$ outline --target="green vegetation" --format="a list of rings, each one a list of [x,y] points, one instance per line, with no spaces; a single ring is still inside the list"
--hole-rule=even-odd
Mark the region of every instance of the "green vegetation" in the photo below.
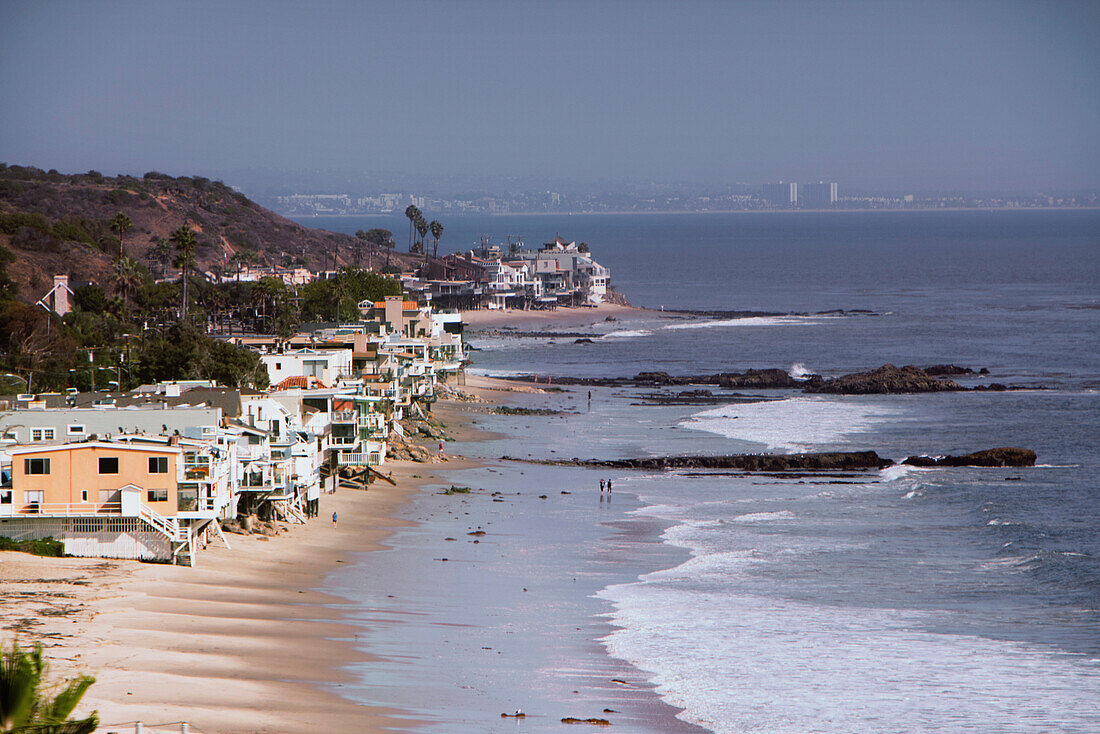
[[[80,720],[71,719],[72,713],[88,689],[96,680],[91,676],[80,676],[65,683],[54,693],[48,690],[45,678],[45,664],[40,643],[28,652],[14,643],[9,650],[0,650],[0,732],[8,734],[91,734],[99,727],[97,713]]]
[[[445,495],[467,494],[472,491],[470,487],[464,487],[452,485],[451,487],[444,491],[439,494]]]
[[[51,557],[60,557],[64,555],[62,543],[52,538],[17,541],[7,537],[0,536],[0,551],[16,551],[38,556]]]

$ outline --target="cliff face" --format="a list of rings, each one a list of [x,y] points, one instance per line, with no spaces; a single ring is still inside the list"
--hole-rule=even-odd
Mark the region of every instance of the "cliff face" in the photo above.
[[[199,177],[173,177],[153,172],[141,177],[105,177],[95,173],[70,175],[0,164],[0,242],[18,258],[8,269],[24,297],[38,298],[49,287],[54,273],[67,273],[73,278],[109,282],[113,261],[119,252],[118,236],[110,229],[110,222],[119,212],[129,217],[133,226],[122,235],[125,252],[159,276],[166,258],[154,246],[184,224],[194,228],[199,245],[195,253],[200,270],[236,271],[235,253],[244,253],[257,265],[302,266],[317,270],[333,268],[334,259],[339,266],[355,264],[357,253],[361,267],[380,269],[387,263],[387,250],[360,243],[355,237],[303,227],[266,209],[222,183]],[[406,254],[388,251],[391,264],[401,266],[420,261]],[[169,274],[173,273],[171,252],[167,256]]]

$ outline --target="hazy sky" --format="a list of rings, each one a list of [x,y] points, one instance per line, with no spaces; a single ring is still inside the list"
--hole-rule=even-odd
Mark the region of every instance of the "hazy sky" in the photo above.
[[[0,0],[0,161],[73,171],[194,173],[215,176],[239,170],[363,170],[423,175],[713,183],[835,179],[850,187],[998,189],[1100,187],[1100,2],[931,1],[889,2],[65,2]]]

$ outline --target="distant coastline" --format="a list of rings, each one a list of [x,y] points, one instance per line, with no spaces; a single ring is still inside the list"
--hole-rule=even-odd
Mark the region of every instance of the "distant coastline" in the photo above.
[[[920,213],[943,212],[1023,212],[1060,211],[1100,211],[1100,206],[1052,207],[993,207],[889,208],[769,209],[692,210],[632,210],[553,212],[480,212],[446,213],[451,217],[480,216],[488,217],[563,216],[644,215],[701,215],[724,214],[766,215],[783,214],[860,213]],[[403,215],[397,211],[390,213],[338,214],[318,214],[306,215],[277,213],[296,222],[310,220],[368,218],[389,219]]]

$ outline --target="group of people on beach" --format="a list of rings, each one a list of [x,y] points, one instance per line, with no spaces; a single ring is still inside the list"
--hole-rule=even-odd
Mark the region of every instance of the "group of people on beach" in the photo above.
[[[604,494],[606,490],[606,495],[610,495],[612,491],[612,482],[610,478],[606,479],[607,480],[600,478],[600,484],[601,498]]]

